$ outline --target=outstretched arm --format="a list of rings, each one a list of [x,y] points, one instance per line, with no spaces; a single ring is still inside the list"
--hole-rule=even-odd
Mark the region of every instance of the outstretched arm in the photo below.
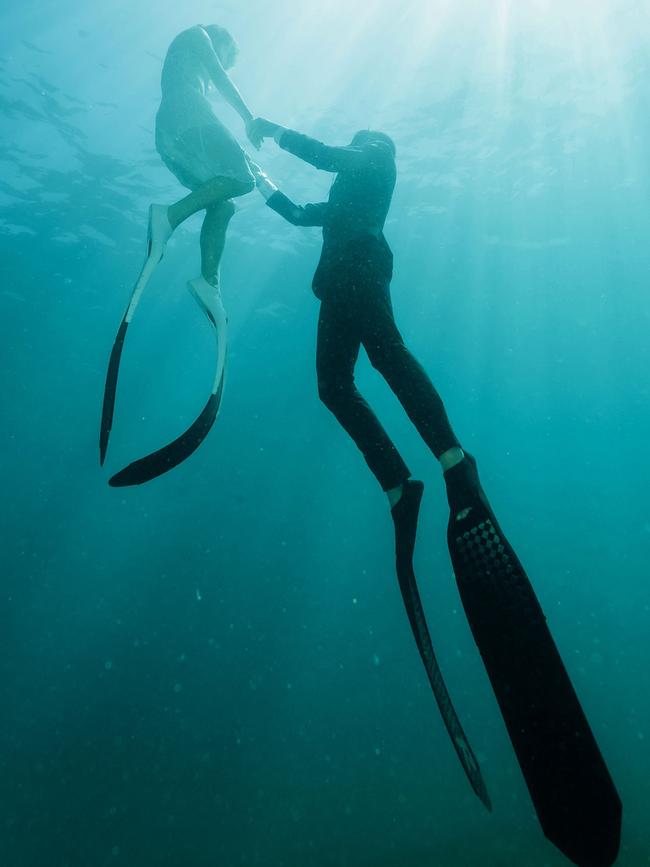
[[[256,148],[260,148],[261,138],[252,132],[250,127],[253,120],[253,115],[236,86],[232,81],[223,66],[217,54],[207,33],[203,29],[200,38],[200,43],[197,39],[197,47],[199,47],[201,61],[209,75],[210,79],[224,99],[240,116],[244,122],[249,138]]]
[[[293,202],[283,193],[278,190],[267,199],[267,205],[273,210],[293,225],[306,227],[323,226],[327,203],[307,204],[303,206],[297,205]]]
[[[258,191],[266,200],[267,205],[273,210],[293,225],[307,227],[312,226],[323,226],[327,206],[327,202],[300,206],[291,201],[285,194],[281,192],[275,184],[261,168],[261,167],[249,159],[249,164],[255,177]]]
[[[360,167],[365,164],[372,153],[367,147],[362,148],[353,146],[336,147],[327,145],[317,140],[269,121],[262,118],[256,118],[251,125],[251,130],[261,138],[274,137],[280,147],[321,170],[336,173],[346,169]]]
[[[276,140],[281,148],[289,152],[318,169],[329,172],[336,173],[346,169],[359,168],[367,162],[367,155],[364,149],[352,146],[338,147],[330,146],[310,137],[286,128]]]

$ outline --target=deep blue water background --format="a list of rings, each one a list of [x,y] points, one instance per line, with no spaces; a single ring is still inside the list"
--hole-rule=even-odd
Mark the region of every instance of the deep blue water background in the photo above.
[[[0,793],[0,864],[12,867],[111,865],[264,865],[558,867],[567,862],[543,839],[459,603],[445,545],[446,506],[439,470],[385,386],[362,359],[357,378],[414,470],[427,484],[416,565],[440,662],[493,797],[495,812],[487,816],[463,777],[440,720],[408,629],[392,567],[391,523],[384,498],[355,450],[317,400],[313,362],[317,302],[308,291],[319,235],[286,227],[253,195],[242,201],[230,234],[221,280],[232,333],[229,375],[222,413],[207,442],[184,466],[144,487],[113,491],[97,461],[98,424],[107,355],[143,255],[146,205],[182,194],[152,148],[161,59],[174,33],[196,22],[225,24],[241,44],[241,57],[232,74],[254,111],[341,144],[360,126],[382,127],[397,140],[400,176],[387,232],[397,262],[392,294],[400,328],[440,389],[460,439],[478,456],[492,504],[525,563],[625,804],[622,867],[650,864],[648,822],[648,555],[649,325],[650,10],[646,2],[484,2],[328,3],[155,3],[9,2],[0,33],[0,291],[3,375]],[[211,385],[211,333],[183,287],[198,271],[198,217],[177,232],[129,330],[108,464],[109,472],[177,435],[197,413]],[[329,181],[266,144],[259,161],[299,201],[322,199]]]

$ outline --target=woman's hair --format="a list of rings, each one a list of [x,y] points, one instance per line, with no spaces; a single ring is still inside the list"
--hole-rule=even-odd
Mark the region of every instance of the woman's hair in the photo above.
[[[355,146],[362,146],[374,142],[380,142],[388,146],[394,158],[396,155],[396,147],[394,142],[390,136],[382,132],[368,129],[358,131],[353,138],[351,144]]]
[[[230,49],[236,55],[239,50],[236,42],[229,32],[229,31],[218,25],[212,24],[203,26],[203,28],[209,36],[215,52],[219,53],[220,50],[226,50]]]

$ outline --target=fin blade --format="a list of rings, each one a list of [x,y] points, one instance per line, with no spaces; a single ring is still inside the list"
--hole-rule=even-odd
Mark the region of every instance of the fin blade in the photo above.
[[[143,484],[167,472],[185,461],[200,445],[206,437],[213,425],[219,410],[223,388],[223,380],[217,391],[211,394],[202,412],[187,430],[170,443],[150,454],[132,463],[109,479],[109,486],[114,487],[123,487]]]
[[[142,484],[164,474],[186,460],[199,446],[207,436],[215,421],[220,407],[225,383],[228,343],[227,320],[223,307],[220,302],[216,309],[216,316],[206,311],[214,332],[217,350],[216,369],[211,394],[204,408],[189,428],[173,441],[152,453],[132,463],[108,480],[111,487],[122,487]],[[204,310],[204,305],[199,303]]]
[[[103,399],[99,444],[100,454],[100,465],[103,466],[105,459],[113,420],[117,385],[121,356],[128,326],[129,325],[125,317],[120,325],[112,348],[107,371]]]
[[[471,787],[488,811],[492,810],[491,801],[478,762],[461,725],[447,688],[434,651],[421,600],[413,567],[413,556],[416,540],[418,516],[424,488],[421,482],[410,480],[405,483],[401,499],[392,509],[396,530],[396,570],[401,593],[413,635],[444,724]]]
[[[537,814],[546,837],[571,860],[582,867],[611,867],[619,851],[622,809],[621,802],[547,624],[546,619],[526,573],[488,506],[477,503],[462,521],[449,520],[448,542],[461,598],[475,640],[482,657]]]
[[[398,579],[407,613],[420,655],[444,724],[471,787],[488,811],[492,810],[491,800],[476,757],[465,734],[447,688],[433,648],[412,566],[402,564],[398,568]]]
[[[131,294],[127,308],[117,333],[110,355],[105,384],[100,431],[99,447],[100,451],[100,465],[103,466],[105,460],[113,419],[118,377],[122,352],[128,326],[136,310],[143,292],[160,260],[155,260],[150,257],[148,249],[144,262]]]

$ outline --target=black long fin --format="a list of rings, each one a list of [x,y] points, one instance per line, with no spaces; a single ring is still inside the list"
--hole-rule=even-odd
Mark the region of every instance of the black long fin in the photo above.
[[[121,356],[128,326],[136,310],[143,292],[147,285],[161,257],[155,259],[151,259],[150,220],[149,221],[147,244],[147,253],[139,275],[133,288],[125,313],[121,322],[111,351],[105,384],[100,431],[100,465],[104,464],[112,425]]]
[[[105,384],[103,400],[99,445],[100,453],[100,465],[104,465],[113,419],[121,356],[128,327],[128,322],[124,316],[119,328],[111,351]]]
[[[531,584],[515,552],[501,530],[478,480],[475,463],[470,455],[468,464],[457,472],[459,484],[449,500],[467,506],[459,514],[453,507],[448,527],[448,544],[460,594],[474,638],[481,654],[545,836],[579,867],[610,867],[616,859],[620,843],[622,805],[547,624]],[[476,491],[469,502],[466,494],[473,484]]]
[[[421,482],[408,481],[401,501],[393,509],[393,515],[396,525],[397,538],[396,565],[399,584],[407,614],[424,667],[445,726],[466,775],[475,793],[488,810],[492,809],[490,798],[477,760],[465,734],[444,681],[433,647],[413,569],[413,556],[417,526],[417,520],[423,489]],[[402,511],[408,509],[410,514],[400,514],[400,503]]]
[[[202,412],[186,431],[170,443],[150,454],[132,463],[109,479],[109,485],[113,487],[122,487],[142,484],[165,473],[177,466],[185,460],[196,450],[206,437],[213,425],[219,410],[223,389],[223,378],[217,391],[211,394]]]

